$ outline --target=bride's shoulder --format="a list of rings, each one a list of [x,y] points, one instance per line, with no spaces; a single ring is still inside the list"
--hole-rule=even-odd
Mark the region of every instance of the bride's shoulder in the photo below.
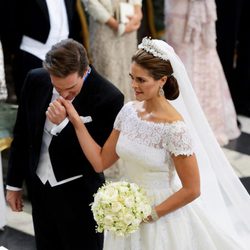
[[[137,101],[130,101],[126,103],[125,103],[122,109],[123,111],[124,112],[130,110],[128,111],[134,110],[134,111],[138,109],[139,102]]]
[[[182,115],[171,105],[167,105],[165,108],[164,117],[163,119],[167,122],[165,123],[171,124],[175,124],[179,122],[184,122]]]
[[[118,114],[118,116],[120,119],[124,119],[124,118],[128,117],[129,114],[131,114],[133,109],[134,109],[132,105],[133,105],[133,102],[131,101],[126,103],[125,103]]]
[[[132,108],[133,108],[133,103],[135,102],[132,101],[128,101],[130,102],[125,103],[122,108],[121,110],[124,112],[124,111],[129,110]]]

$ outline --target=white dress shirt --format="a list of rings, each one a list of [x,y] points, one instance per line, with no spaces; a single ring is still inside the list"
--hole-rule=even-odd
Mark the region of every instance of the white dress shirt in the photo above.
[[[46,3],[48,8],[50,23],[50,30],[49,35],[45,44],[41,42],[27,36],[23,36],[22,39],[20,49],[25,51],[33,55],[34,55],[44,61],[46,53],[50,50],[53,45],[59,42],[64,39],[68,38],[69,32],[68,20],[64,0],[46,0]]]
[[[60,185],[65,183],[76,179],[82,177],[82,175],[78,175],[61,181],[57,181],[55,177],[51,163],[48,149],[53,136],[51,133],[52,128],[58,126],[50,122],[48,118],[46,118],[43,135],[39,161],[36,173],[44,185],[47,181],[48,181],[52,187],[55,186]],[[59,97],[59,93],[54,89],[53,88],[53,93],[51,102],[52,102]]]

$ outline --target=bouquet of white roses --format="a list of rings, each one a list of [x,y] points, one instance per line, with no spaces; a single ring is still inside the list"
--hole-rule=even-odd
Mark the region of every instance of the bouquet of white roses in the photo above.
[[[102,186],[94,196],[94,201],[91,205],[91,209],[93,213],[95,219],[97,223],[97,231],[102,232],[105,230],[109,230],[117,234],[117,235],[124,236],[134,232],[139,228],[140,223],[150,215],[151,211],[150,203],[148,199],[144,190],[134,183],[130,183],[123,181],[120,182],[108,182]]]

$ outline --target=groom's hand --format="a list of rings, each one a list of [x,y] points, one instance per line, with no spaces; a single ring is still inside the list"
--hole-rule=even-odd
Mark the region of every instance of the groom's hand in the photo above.
[[[65,107],[61,104],[59,100],[54,100],[56,101],[51,102],[46,112],[46,115],[51,122],[57,125],[61,123],[66,117],[67,115]]]
[[[23,206],[22,191],[17,191],[7,190],[6,196],[6,200],[10,207],[11,207],[12,211],[19,212],[23,211]]]

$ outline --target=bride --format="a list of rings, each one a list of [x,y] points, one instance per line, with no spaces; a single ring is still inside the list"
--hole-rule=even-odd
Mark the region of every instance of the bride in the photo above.
[[[152,212],[148,219],[148,223],[142,223],[139,230],[127,237],[119,237],[107,231],[103,249],[114,250],[198,250],[207,249],[234,250],[247,249],[250,243],[250,197],[235,174],[220,148],[206,120],[195,95],[183,64],[170,46],[163,41],[144,38],[132,60],[130,75],[132,87],[136,97],[136,101],[130,102],[125,105],[117,116],[112,133],[102,148],[92,139],[73,106],[69,101],[60,98],[60,102],[64,106],[73,125],[84,153],[96,171],[101,172],[108,168],[120,157],[127,162],[125,169],[125,179],[136,183],[144,188],[152,201]],[[52,109],[48,115],[51,119],[54,115]]]

